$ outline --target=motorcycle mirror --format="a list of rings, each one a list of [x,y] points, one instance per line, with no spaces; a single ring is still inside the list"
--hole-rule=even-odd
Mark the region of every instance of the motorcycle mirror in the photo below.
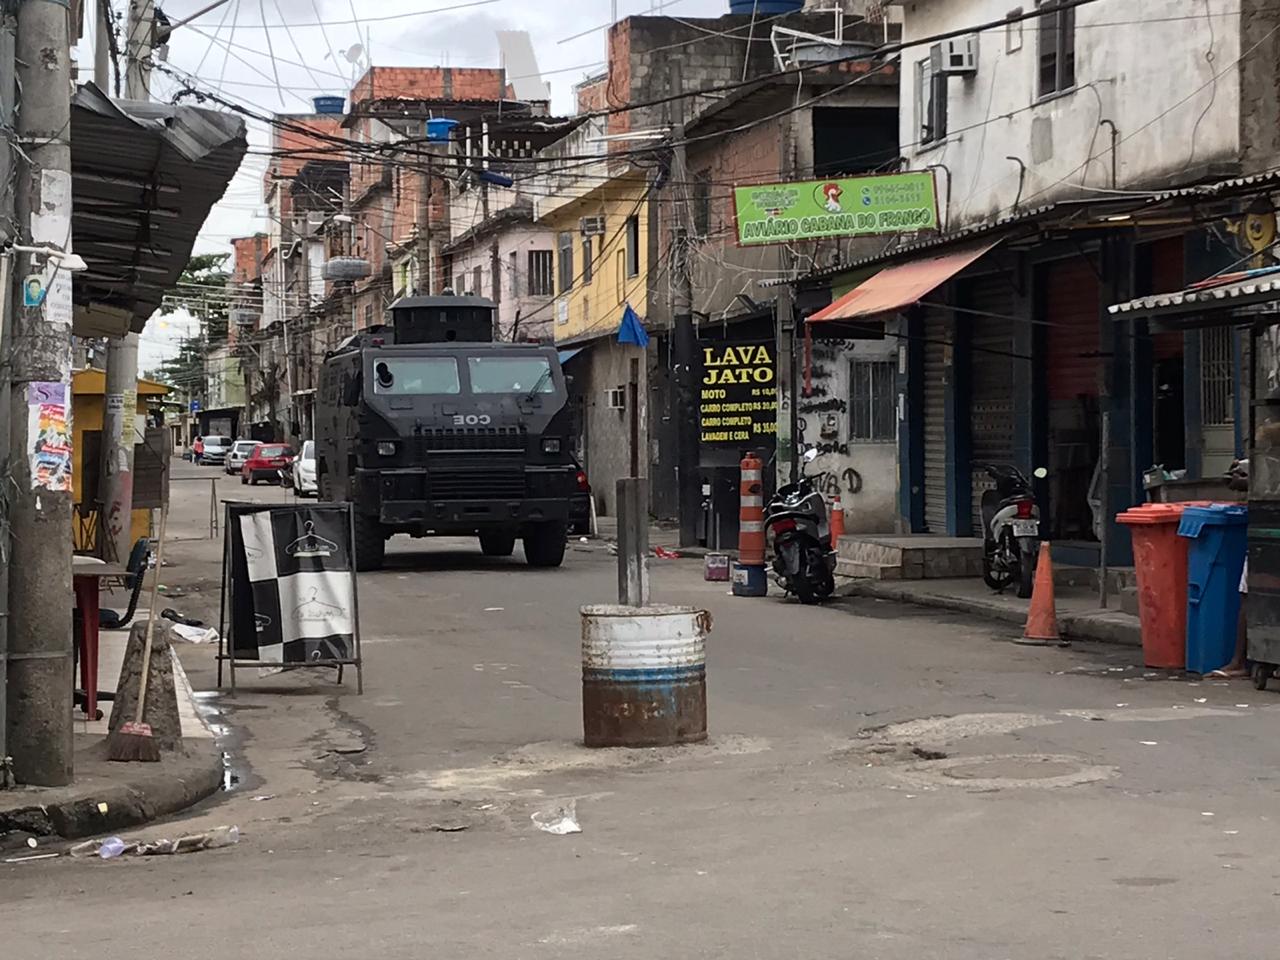
[[[805,463],[810,463],[818,457],[819,453],[817,448],[809,448],[803,454],[802,458]]]
[[[1036,479],[1044,480],[1048,477],[1049,473],[1047,469],[1043,467],[1040,467],[1035,469],[1033,474]]]

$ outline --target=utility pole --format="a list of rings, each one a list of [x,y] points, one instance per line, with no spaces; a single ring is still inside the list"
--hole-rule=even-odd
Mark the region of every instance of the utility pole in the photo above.
[[[690,218],[685,184],[689,182],[685,136],[685,99],[677,98],[672,103],[672,126],[675,139],[674,155],[670,176],[678,185],[671,188],[672,203],[671,262],[673,282],[673,356],[677,390],[677,483],[680,542],[682,546],[695,545],[697,537],[697,520],[701,507],[701,486],[699,476],[699,449],[700,427],[698,413],[697,346],[693,320],[693,298],[689,244]],[[680,61],[676,59],[669,65],[669,91],[674,95],[683,90]]]
[[[109,34],[112,29],[110,0],[96,0],[95,6],[97,14],[95,25],[94,69],[94,83],[105,93],[109,95],[111,91]]]
[[[7,474],[10,460],[10,398],[12,338],[11,308],[13,304],[12,257],[0,254],[0,464]],[[7,530],[0,529],[0,791],[12,786],[12,770],[7,738],[7,704],[9,635],[8,610],[8,571],[11,548]],[[0,3],[0,123],[12,130],[15,118],[16,92],[16,7],[8,3]],[[18,236],[14,192],[6,189],[0,196],[0,235],[6,242]],[[15,150],[0,151],[0,183],[13,183],[18,154]]]
[[[99,516],[99,544],[103,559],[122,562],[131,552],[135,426],[137,406],[138,333],[128,332],[122,338],[109,340],[108,347],[101,452],[101,512]],[[125,97],[131,100],[149,100],[150,56],[153,42],[154,6],[151,0],[130,0],[127,24]]]
[[[10,634],[6,720],[14,775],[22,783],[53,786],[69,783],[73,775],[73,726],[69,693],[72,688],[72,535],[70,475],[71,329],[71,277],[57,256],[26,253],[13,258],[15,280],[11,361],[11,409],[21,413],[11,420],[12,449],[20,453],[10,459],[5,490],[12,543],[9,580]],[[16,217],[22,244],[61,252],[70,246],[72,191],[70,143],[71,93],[69,17],[67,3],[56,0],[24,0],[17,9],[16,74],[23,101],[15,119],[19,164],[16,186]],[[26,277],[40,276],[45,290],[36,305],[26,306]]]

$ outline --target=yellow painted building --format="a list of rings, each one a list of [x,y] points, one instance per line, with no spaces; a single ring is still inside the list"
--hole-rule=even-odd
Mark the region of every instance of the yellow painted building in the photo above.
[[[84,489],[83,476],[86,465],[83,461],[84,434],[102,430],[105,398],[105,372],[97,369],[81,369],[73,372],[72,403],[72,470],[73,502],[79,506],[81,493]],[[137,383],[136,414],[146,414],[150,402],[162,398],[169,392],[169,388],[163,384],[139,378]],[[150,534],[150,509],[133,509],[131,521],[131,543]],[[81,519],[74,519],[75,550],[90,549],[93,539],[93,526]],[[95,464],[89,469],[98,469]]]
[[[647,313],[647,278],[649,270],[648,225],[649,206],[643,185],[634,171],[627,171],[624,179],[604,180],[581,194],[556,198],[559,202],[540,199],[538,222],[553,232],[555,285],[554,336],[557,343],[582,341],[614,333],[620,323],[625,305],[629,303],[643,321]]]

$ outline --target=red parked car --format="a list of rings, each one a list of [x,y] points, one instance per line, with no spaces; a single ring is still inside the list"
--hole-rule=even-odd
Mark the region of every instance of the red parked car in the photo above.
[[[287,444],[267,443],[256,446],[243,466],[241,473],[242,484],[256,484],[263,480],[279,483],[279,471],[288,465],[296,455]]]

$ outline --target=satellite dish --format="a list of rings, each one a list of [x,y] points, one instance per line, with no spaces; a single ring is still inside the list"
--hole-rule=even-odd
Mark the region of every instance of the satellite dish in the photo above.
[[[343,54],[348,63],[355,64],[360,61],[364,54],[364,46],[357,42],[347,49]]]

